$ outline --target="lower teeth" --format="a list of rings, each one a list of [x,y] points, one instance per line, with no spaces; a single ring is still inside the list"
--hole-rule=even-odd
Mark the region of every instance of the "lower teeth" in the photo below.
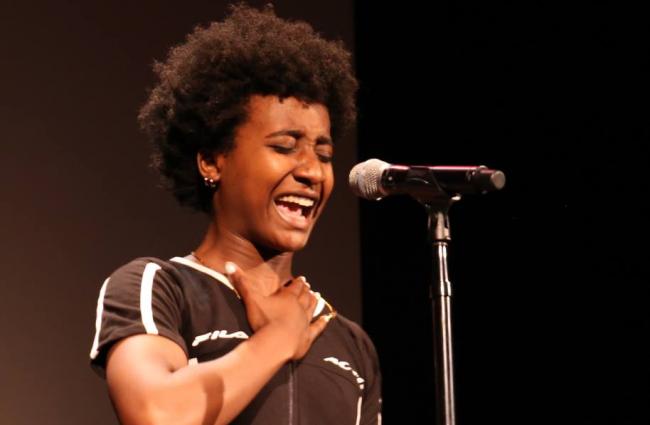
[[[281,203],[277,203],[278,208],[280,209],[286,214],[293,217],[300,218],[305,217],[304,210],[300,207],[295,207],[294,205],[290,206]]]

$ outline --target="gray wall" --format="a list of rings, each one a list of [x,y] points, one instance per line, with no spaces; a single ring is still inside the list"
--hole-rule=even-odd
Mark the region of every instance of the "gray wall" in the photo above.
[[[225,2],[166,2],[143,0],[128,5],[111,2],[96,4],[79,1],[11,3],[0,6],[1,65],[0,70],[0,209],[1,265],[4,272],[0,302],[0,424],[116,424],[102,381],[88,368],[88,355],[94,332],[94,315],[99,286],[112,270],[135,256],[150,255],[164,257],[186,254],[199,242],[206,219],[177,207],[171,196],[157,188],[157,177],[148,168],[148,145],[137,129],[136,113],[153,82],[152,61],[163,58],[169,46],[180,42],[195,25],[224,17]],[[346,173],[355,161],[354,136],[338,143],[335,163],[338,186],[308,249],[299,255],[297,271],[305,274],[342,313],[356,320],[361,318],[358,257],[357,202],[345,187]],[[303,2],[297,1],[275,1],[279,16],[306,20],[327,37],[342,39],[352,47],[353,15],[352,1]]]

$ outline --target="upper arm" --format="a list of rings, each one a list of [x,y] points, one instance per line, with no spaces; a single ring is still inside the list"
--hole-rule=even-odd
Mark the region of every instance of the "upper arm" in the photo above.
[[[160,336],[143,334],[129,337],[114,344],[108,353],[106,367],[106,377],[110,395],[119,417],[124,424],[147,423],[155,414],[155,410],[160,403],[173,403],[172,396],[168,397],[166,389],[172,373],[187,366],[187,357],[182,348],[170,339]]]
[[[109,392],[122,423],[129,424],[162,423],[157,416],[165,402],[173,398],[174,386],[173,373],[187,365],[186,344],[180,331],[182,324],[182,314],[184,303],[183,292],[173,270],[167,267],[164,262],[154,259],[137,259],[118,269],[104,282],[98,299],[95,337],[91,351],[91,363],[97,372],[106,375]]]
[[[363,424],[381,424],[382,396],[382,391],[381,374],[378,357],[374,345],[366,335],[365,351],[366,357],[367,382],[367,386],[365,390],[363,408]]]
[[[365,381],[363,393],[362,418],[360,423],[364,425],[372,425],[381,424],[382,398],[382,381],[380,365],[378,355],[375,347],[372,341],[368,335],[360,326],[353,322],[349,322],[354,335],[356,345],[359,351],[360,361],[362,368]]]
[[[96,332],[90,355],[92,365],[98,373],[103,375],[108,353],[114,346],[131,337],[143,334],[152,336],[160,335],[176,343],[183,351],[187,352],[186,344],[180,330],[182,326],[182,317],[184,306],[184,297],[178,281],[170,270],[157,262],[146,259],[138,259],[118,269],[105,282],[101,289],[97,307]]]

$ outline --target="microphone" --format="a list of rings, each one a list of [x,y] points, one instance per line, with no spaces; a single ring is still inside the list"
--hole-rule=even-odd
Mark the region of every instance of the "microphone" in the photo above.
[[[369,200],[378,200],[386,196],[397,194],[408,194],[420,200],[432,200],[466,194],[483,194],[503,188],[505,184],[505,176],[503,172],[482,166],[440,166],[418,165],[395,165],[376,159],[370,159],[354,166],[349,175],[349,183],[352,190],[356,195]]]

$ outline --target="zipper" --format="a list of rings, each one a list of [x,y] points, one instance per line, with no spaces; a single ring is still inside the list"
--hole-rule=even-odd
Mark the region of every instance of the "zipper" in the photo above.
[[[296,392],[295,385],[295,364],[292,359],[289,363],[289,375],[290,373],[289,380],[289,418],[288,425],[294,425],[295,397]]]

